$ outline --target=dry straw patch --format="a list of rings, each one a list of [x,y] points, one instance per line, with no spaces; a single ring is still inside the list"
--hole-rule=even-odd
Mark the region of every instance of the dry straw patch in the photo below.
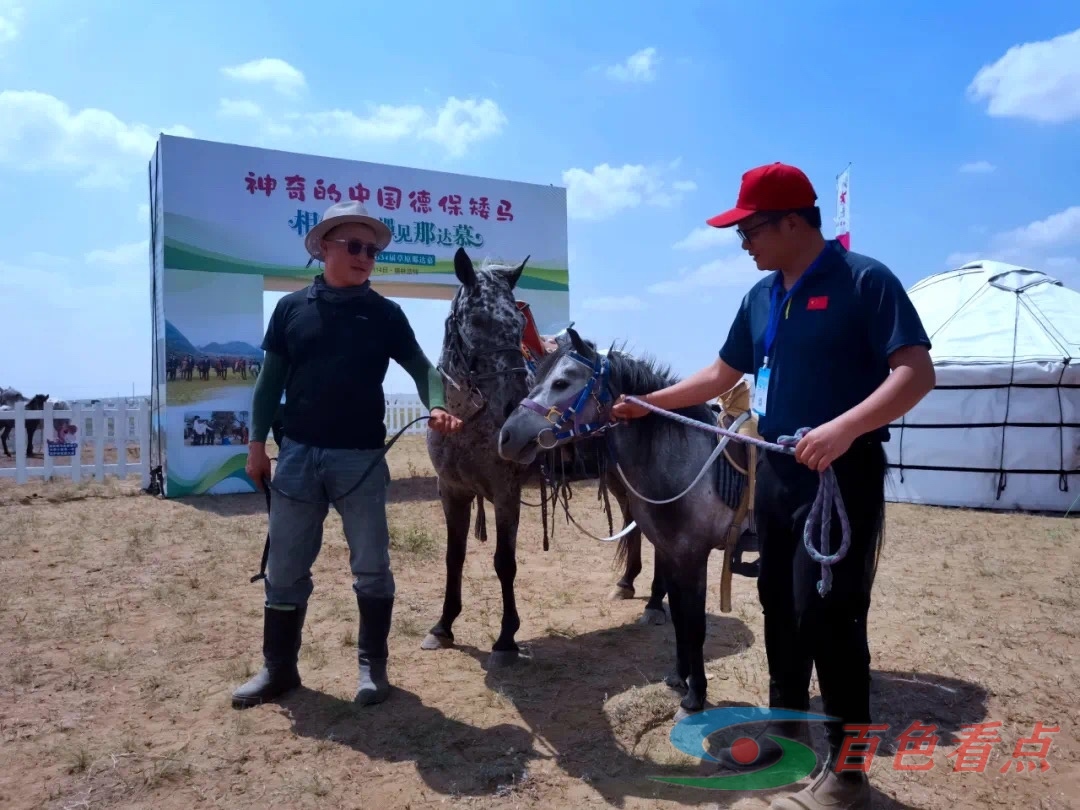
[[[661,683],[673,658],[673,628],[636,625],[644,600],[610,602],[612,547],[593,543],[560,520],[549,553],[542,552],[538,510],[524,509],[518,548],[518,606],[530,662],[508,671],[486,672],[482,663],[498,630],[502,606],[492,564],[494,529],[486,547],[471,537],[455,651],[423,652],[418,645],[442,606],[444,530],[432,472],[421,440],[405,439],[391,451],[393,560],[399,593],[391,642],[393,698],[366,711],[354,710],[356,617],[340,520],[330,513],[301,661],[306,688],[281,704],[237,713],[228,704],[229,691],[259,665],[262,590],[247,579],[257,570],[266,524],[261,495],[161,501],[139,493],[136,482],[0,484],[0,794],[4,808],[338,808],[454,806],[483,807],[767,807],[770,797],[664,787],[647,777],[667,773],[711,773],[708,766],[675,752],[667,737],[677,700]],[[881,808],[1066,808],[1080,806],[1080,746],[1075,739],[1080,712],[1080,533],[1075,520],[890,506],[887,542],[871,617],[875,718],[890,724],[872,771]],[[754,581],[736,578],[733,613],[719,614],[718,557],[711,564],[707,662],[712,703],[759,704],[767,698],[766,667]],[[985,774],[953,774],[949,758],[962,724],[1001,720],[1001,738]],[[935,723],[941,740],[930,772],[894,773],[890,758],[899,732],[914,719]],[[1046,773],[999,774],[1015,743],[1037,721],[1057,725]],[[592,496],[574,498],[576,519],[595,534],[607,526]],[[653,566],[648,549],[638,591],[645,595]]]

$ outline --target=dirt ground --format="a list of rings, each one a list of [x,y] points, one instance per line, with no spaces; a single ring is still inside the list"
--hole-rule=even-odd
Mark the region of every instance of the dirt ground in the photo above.
[[[478,807],[761,808],[793,787],[750,794],[658,784],[650,776],[715,774],[717,768],[679,753],[667,738],[678,698],[661,683],[673,660],[673,628],[638,625],[653,567],[648,545],[636,600],[611,601],[613,547],[590,540],[560,518],[549,552],[542,551],[539,510],[525,508],[518,549],[519,642],[528,645],[530,659],[511,669],[486,672],[483,663],[498,630],[501,597],[492,564],[494,532],[484,548],[471,538],[455,650],[421,651],[420,641],[440,613],[443,585],[443,520],[422,440],[409,437],[391,450],[393,556],[398,592],[391,643],[392,699],[378,706],[355,710],[357,615],[340,521],[331,511],[300,657],[304,688],[281,703],[238,712],[230,707],[229,692],[259,666],[262,586],[247,581],[258,569],[267,524],[261,494],[165,501],[140,493],[137,481],[0,483],[0,808],[363,808]],[[871,771],[878,808],[1080,808],[1080,524],[1073,520],[892,505],[870,626],[875,721],[888,724]],[[765,705],[768,690],[762,628],[754,580],[735,576],[732,614],[719,613],[719,555],[712,556],[707,658],[710,705]],[[892,767],[898,734],[915,720],[937,726],[931,770],[900,773]],[[998,721],[1000,736],[984,772],[952,772],[963,726]],[[1000,773],[1036,721],[1056,728],[1044,771]],[[592,533],[606,533],[607,523],[588,483],[571,500],[575,518]]]

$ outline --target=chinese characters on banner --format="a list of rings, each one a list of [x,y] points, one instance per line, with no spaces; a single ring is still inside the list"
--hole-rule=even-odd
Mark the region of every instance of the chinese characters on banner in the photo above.
[[[995,744],[1003,742],[998,732],[1002,724],[998,721],[965,725],[957,735],[960,741],[946,756],[946,760],[953,760],[952,773],[971,772],[983,773],[987,768]],[[933,754],[940,740],[935,733],[937,725],[924,725],[916,720],[899,735],[892,764],[895,771],[929,771],[934,767]],[[1018,738],[1011,756],[997,769],[998,773],[1045,771],[1051,769],[1047,757],[1052,741],[1049,736],[1060,732],[1060,726],[1048,726],[1038,721],[1029,736]],[[886,724],[846,725],[845,730],[856,733],[845,738],[835,769],[839,771],[868,771],[881,739],[868,733],[885,731],[890,727]]]
[[[297,174],[285,175],[280,180],[268,174],[260,176],[250,170],[244,180],[245,189],[251,195],[261,193],[269,197],[284,183],[283,190],[289,200],[304,202],[308,200],[326,201],[327,207],[346,198],[367,205],[371,203],[386,211],[410,211],[416,214],[431,214],[436,208],[446,215],[458,217],[465,216],[500,222],[514,222],[514,215],[511,201],[505,199],[491,200],[487,196],[469,197],[454,193],[446,193],[437,197],[427,189],[404,189],[387,185],[372,190],[359,182],[350,186],[339,187],[337,183],[327,183],[325,179],[318,177],[310,187],[308,178]]]
[[[850,165],[837,177],[837,205],[836,228],[836,238],[846,250],[850,250],[850,226],[849,203]]]

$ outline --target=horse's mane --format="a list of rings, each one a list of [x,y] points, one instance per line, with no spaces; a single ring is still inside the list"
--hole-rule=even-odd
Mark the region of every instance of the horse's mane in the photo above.
[[[473,265],[478,272],[507,272],[516,269],[518,265],[513,263],[488,257],[484,257],[478,266]]]

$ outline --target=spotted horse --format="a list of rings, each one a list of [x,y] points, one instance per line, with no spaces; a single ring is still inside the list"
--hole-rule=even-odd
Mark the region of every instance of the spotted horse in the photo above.
[[[475,538],[486,543],[487,533],[484,501],[493,503],[496,535],[494,566],[500,583],[503,609],[500,632],[492,647],[487,665],[495,667],[516,663],[522,652],[515,638],[520,626],[515,593],[517,535],[522,505],[539,506],[543,514],[545,551],[549,547],[548,512],[561,500],[568,510],[570,481],[596,480],[613,533],[609,490],[621,507],[623,525],[630,523],[628,494],[606,467],[605,457],[588,443],[539,455],[535,464],[523,465],[499,457],[498,438],[502,424],[529,392],[536,361],[547,353],[526,303],[516,300],[514,291],[528,259],[515,266],[488,264],[477,267],[463,248],[454,255],[455,274],[460,284],[449,306],[438,369],[445,379],[447,410],[464,421],[461,431],[450,434],[427,431],[428,452],[438,478],[438,491],[446,522],[447,541],[444,600],[441,615],[420,645],[427,651],[453,647],[453,625],[462,610],[462,578],[474,502],[477,507]],[[540,479],[540,504],[529,504],[521,499],[524,485]]]

